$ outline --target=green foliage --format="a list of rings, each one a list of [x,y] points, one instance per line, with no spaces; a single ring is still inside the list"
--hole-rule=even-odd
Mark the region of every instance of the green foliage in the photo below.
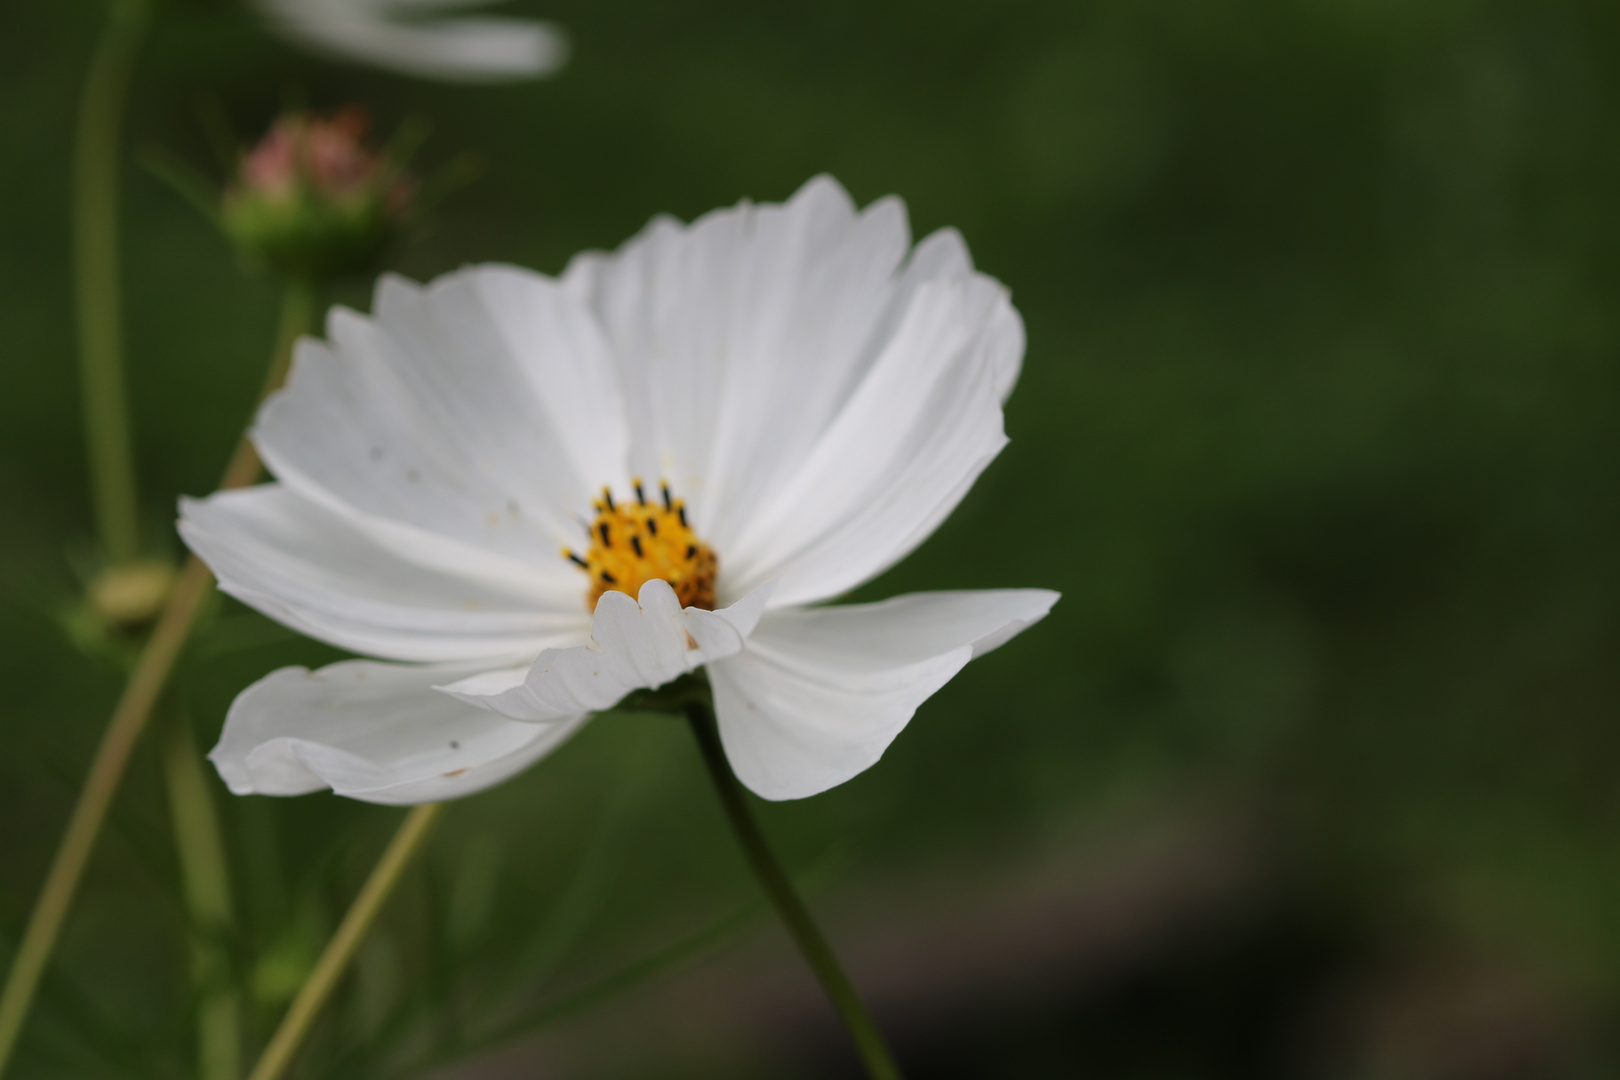
[[[383,127],[422,114],[446,149],[477,148],[490,171],[394,263],[416,279],[485,259],[558,270],[575,250],[616,245],[657,211],[688,217],[741,198],[781,199],[815,171],[834,172],[863,202],[894,191],[908,199],[917,233],[957,225],[983,268],[1012,287],[1031,345],[1007,418],[1012,443],[940,534],[860,598],[924,588],[1042,585],[1066,594],[1047,623],[971,667],[926,707],[874,771],[814,801],[764,808],[792,866],[848,841],[843,895],[951,867],[1036,848],[1055,835],[1219,808],[1246,821],[1286,885],[1266,902],[1337,927],[1358,946],[1347,970],[1416,964],[1436,951],[1490,959],[1553,988],[1576,1030],[1620,1006],[1620,663],[1620,326],[1614,315],[1620,276],[1620,21],[1607,5],[1323,0],[757,5],[566,2],[536,11],[570,28],[576,59],[556,82],[490,88],[426,85],[301,57],[234,9],[175,6],[159,22],[135,83],[129,141],[207,160],[191,105],[206,90],[244,134],[261,131],[293,85],[315,106],[365,101]],[[624,712],[599,719],[563,751],[514,782],[453,807],[304,1055],[302,1076],[394,1076],[460,1056],[660,957],[672,964],[734,931],[754,897],[680,723]],[[118,671],[84,657],[53,620],[77,588],[65,551],[90,533],[71,356],[64,183],[76,86],[96,25],[91,5],[13,5],[0,16],[0,327],[0,687],[0,943],[14,941],[120,681]],[[248,413],[273,331],[275,298],[171,190],[131,169],[125,242],[132,380],[149,527],[172,521],[174,494],[207,491]],[[16,1077],[183,1074],[192,1049],[186,945],[156,760],[138,757],[17,1064]],[[237,955],[259,1043],[381,848],[399,814],[328,797],[232,800],[219,789],[240,909]],[[276,666],[335,658],[231,604],[197,644],[178,689],[208,746],[234,692]],[[1095,1074],[1217,1076],[1235,1051],[1169,1058],[1176,1035],[1121,1023],[1150,1047]],[[1059,1044],[1027,1043],[1028,1075],[1075,1075]],[[1294,970],[1256,944],[1243,969]]]

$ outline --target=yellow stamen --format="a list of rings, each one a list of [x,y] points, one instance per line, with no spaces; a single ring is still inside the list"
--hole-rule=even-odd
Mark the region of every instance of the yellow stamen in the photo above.
[[[660,579],[669,582],[682,606],[713,610],[718,561],[711,549],[697,537],[688,524],[684,501],[672,497],[667,483],[660,484],[662,502],[648,502],[640,478],[632,480],[635,502],[616,503],[608,487],[594,504],[596,516],[590,525],[591,547],[582,555],[566,548],[561,553],[591,576],[586,606],[593,611],[603,592],[621,591],[635,598],[646,581]]]

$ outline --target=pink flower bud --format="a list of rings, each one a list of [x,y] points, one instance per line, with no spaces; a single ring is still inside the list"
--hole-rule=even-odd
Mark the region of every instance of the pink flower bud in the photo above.
[[[227,232],[251,258],[290,276],[323,277],[366,269],[391,242],[398,222],[408,210],[415,186],[394,160],[368,143],[369,116],[361,106],[351,105],[327,113],[291,112],[278,117],[262,140],[242,157],[237,176],[225,192],[221,217]]]

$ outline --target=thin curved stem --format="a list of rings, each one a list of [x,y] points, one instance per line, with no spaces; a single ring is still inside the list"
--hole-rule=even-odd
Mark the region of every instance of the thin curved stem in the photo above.
[[[186,710],[171,707],[160,754],[191,936],[192,974],[196,997],[197,1080],[236,1080],[240,1075],[241,1033],[241,995],[233,975],[229,944],[234,921],[229,874],[217,808]]]
[[[259,398],[261,402],[283,385],[289,370],[298,338],[312,330],[316,314],[318,289],[314,283],[306,279],[293,278],[285,282],[276,339],[271,360]],[[251,441],[245,433],[237,444],[219,484],[221,490],[248,486],[256,482],[260,474],[261,462]]]
[[[193,558],[181,574],[140,657],[102,739],[11,966],[4,991],[0,993],[0,1072],[4,1071],[110,803],[136,743],[178,655],[195,614],[207,594],[211,580],[205,567]]]
[[[729,822],[754,873],[816,975],[849,1034],[871,1080],[901,1080],[901,1074],[876,1025],[831,948],[773,854],[749,806],[746,795],[724,753],[710,705],[705,701],[688,697],[683,706]]]
[[[13,960],[0,999],[0,1075],[5,1071],[82,874],[133,751],[170,676],[213,583],[209,569],[194,556],[187,560],[139,657],[105,731]],[[267,392],[278,386],[297,336],[306,330],[314,308],[313,291],[307,284],[289,285],[266,386]],[[257,480],[261,464],[245,434],[238,444],[219,487],[243,487]]]
[[[320,1010],[333,990],[412,858],[419,851],[445,804],[433,803],[415,806],[401,825],[297,995],[250,1075],[248,1080],[275,1080],[284,1073]]]
[[[148,20],[147,0],[115,0],[88,69],[80,103],[75,142],[73,188],[73,249],[83,408],[96,523],[104,556],[114,565],[132,563],[140,553],[138,506],[122,350],[118,244],[119,138],[127,88]]]

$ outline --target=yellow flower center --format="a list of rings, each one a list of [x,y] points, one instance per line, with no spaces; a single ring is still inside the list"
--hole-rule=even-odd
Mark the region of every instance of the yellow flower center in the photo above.
[[[636,598],[645,582],[658,578],[670,584],[682,606],[713,610],[718,562],[712,550],[696,536],[688,523],[684,500],[672,498],[668,483],[660,483],[661,500],[649,503],[640,479],[634,479],[635,502],[616,504],[610,489],[604,487],[602,497],[593,504],[597,516],[590,524],[591,546],[583,555],[568,548],[561,553],[590,575],[587,609],[593,610],[606,591],[619,591]]]

